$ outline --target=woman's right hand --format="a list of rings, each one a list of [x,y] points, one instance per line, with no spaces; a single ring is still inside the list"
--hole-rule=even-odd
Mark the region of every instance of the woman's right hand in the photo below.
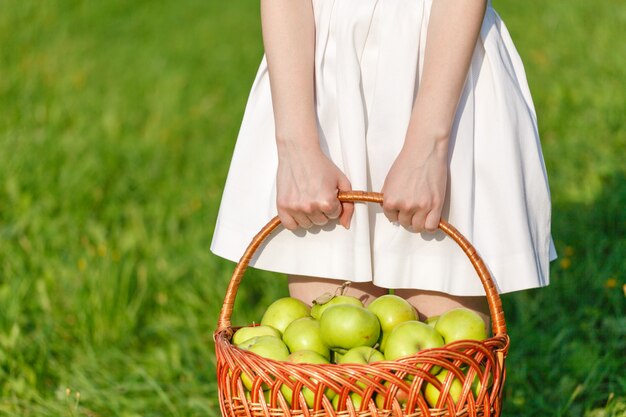
[[[278,215],[285,228],[292,230],[302,227],[307,229],[314,225],[325,225],[329,220],[338,218],[341,224],[348,229],[354,208],[352,204],[339,202],[336,192],[352,190],[347,178],[325,155],[320,148],[318,139],[314,86],[315,20],[311,1],[273,0],[261,0],[261,12],[264,43],[269,73],[278,152],[277,195]]]
[[[279,159],[277,177],[277,201],[278,215],[284,227],[290,230],[294,230],[300,227],[307,229],[314,225],[323,226],[333,219],[339,218],[339,223],[348,230],[355,206],[351,203],[341,203],[337,197],[338,191],[351,191],[351,185],[347,177],[328,158],[317,145],[308,146],[302,143],[291,142],[279,149],[278,155]]]

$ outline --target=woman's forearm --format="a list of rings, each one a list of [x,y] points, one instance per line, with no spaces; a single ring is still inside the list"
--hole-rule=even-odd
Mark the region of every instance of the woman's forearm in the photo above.
[[[278,153],[276,192],[277,212],[282,223],[287,229],[294,230],[299,227],[308,228],[314,225],[322,226],[332,219],[339,219],[340,224],[348,229],[353,211],[353,205],[339,202],[336,190],[350,190],[351,186],[347,177],[328,158],[321,150],[317,128],[314,89],[315,29],[312,0],[261,0],[263,36],[269,72],[276,130],[275,134]]]
[[[264,47],[268,64],[275,121],[277,143],[279,150],[286,148],[319,146],[314,104],[314,71],[315,25],[311,0],[261,0],[261,11]]]
[[[447,177],[448,146],[450,133],[459,100],[484,15],[486,0],[433,0],[429,22],[425,51],[423,71],[408,127],[403,148],[388,172],[382,191],[384,195],[383,208],[385,215],[389,220],[410,228],[416,232],[437,230],[445,197]]]
[[[418,92],[416,97],[406,140],[409,142],[420,139],[425,135],[440,142],[447,143],[459,100],[485,13],[486,0],[433,0],[426,43],[423,71]],[[416,130],[422,133],[415,134]]]

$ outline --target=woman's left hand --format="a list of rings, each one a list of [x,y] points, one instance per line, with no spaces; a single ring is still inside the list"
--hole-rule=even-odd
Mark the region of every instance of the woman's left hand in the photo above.
[[[398,222],[403,226],[415,232],[425,231],[432,232],[437,231],[446,194],[448,154],[448,144],[447,137],[444,139],[426,136],[422,138],[411,138],[416,140],[407,140],[387,175],[383,188],[383,209],[386,217],[392,222]]]
[[[435,231],[439,223],[446,193],[448,161],[448,143],[461,93],[467,77],[469,67],[475,48],[487,5],[487,0],[440,0],[433,3],[430,14],[424,56],[424,64],[403,148],[389,171],[383,187],[383,209],[389,221],[396,222],[416,232]],[[454,23],[455,31],[448,30]]]

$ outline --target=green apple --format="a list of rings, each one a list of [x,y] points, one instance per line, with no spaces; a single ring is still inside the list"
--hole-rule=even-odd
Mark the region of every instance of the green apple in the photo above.
[[[320,329],[322,340],[330,349],[338,351],[342,353],[354,347],[361,346],[374,346],[379,338],[380,332],[380,325],[376,316],[371,312],[365,308],[349,304],[339,304],[327,308],[321,317],[320,324]]]
[[[289,355],[288,347],[278,338],[274,336],[259,336],[245,342],[237,347],[247,350],[265,358],[280,361],[286,361]],[[244,385],[248,390],[252,390],[253,383],[252,378],[243,372],[242,371],[241,378]],[[262,385],[264,390],[269,389],[269,387],[264,382]]]
[[[314,351],[304,350],[300,350],[289,355],[288,361],[296,363],[321,364],[330,364],[329,360],[325,357]],[[305,399],[306,404],[310,408],[314,407],[315,397],[315,392],[307,387],[302,387],[302,393]],[[288,385],[284,384],[280,388],[280,390],[290,407],[293,400],[293,390]],[[327,398],[332,401],[336,393],[330,389],[330,388],[326,388],[324,392]],[[318,383],[314,379],[313,382]]]
[[[265,390],[267,391],[263,391],[263,396],[267,404],[270,404],[271,398],[271,391],[269,390]],[[250,391],[246,390],[245,393],[246,398],[250,403],[252,400],[252,395]],[[259,403],[261,402],[259,401],[258,401]]]
[[[347,401],[351,402],[355,410],[357,410],[357,411],[361,408],[362,398],[361,396],[355,393],[350,393],[348,397],[346,397],[346,403],[342,405],[342,409],[347,410],[347,405],[346,407]],[[332,401],[332,403],[334,410],[338,411],[339,409],[339,405],[340,395],[336,395]]]
[[[330,351],[327,345],[322,341],[320,331],[320,322],[312,317],[303,317],[293,321],[285,330],[283,336],[283,340],[292,353],[301,350],[309,350],[317,352],[329,360],[330,358]]]
[[[359,346],[349,350],[339,359],[338,364],[354,363],[359,364],[368,364],[374,362],[381,361],[385,360],[384,355],[379,351],[371,347],[367,346]]]
[[[331,362],[336,364],[340,363],[341,359],[343,356],[342,354],[336,351],[332,351],[331,349]]]
[[[443,346],[444,342],[440,334],[436,332],[433,328],[424,323],[417,321],[406,321],[398,325],[394,328],[389,336],[384,354],[386,360],[394,360],[406,356],[412,355],[424,349],[435,348]]]
[[[246,345],[248,342],[252,342],[247,346],[247,350],[265,358],[280,361],[286,360],[290,353],[289,352],[286,345],[278,338],[274,336],[259,336],[245,342],[242,346]]]
[[[439,318],[435,326],[435,330],[442,335],[446,344],[459,340],[476,340],[480,341],[487,338],[485,323],[477,313],[471,310],[464,308],[456,308],[443,313]]]
[[[329,359],[315,351],[311,350],[300,350],[294,352],[290,354],[287,360],[290,362],[297,363],[320,364],[326,364],[330,363]]]
[[[358,306],[363,307],[362,302],[358,298],[350,296],[340,295],[333,296],[329,301],[323,303],[313,302],[313,306],[311,308],[311,316],[316,319],[319,320],[326,309],[334,305],[345,304],[349,304]]]
[[[377,298],[369,304],[367,308],[378,317],[383,331],[388,331],[393,329],[398,324],[402,322],[418,319],[417,313],[414,307],[407,301],[403,298],[392,294],[387,294]]]
[[[382,352],[384,353],[389,335],[390,335],[391,331],[381,331],[381,334],[379,338],[378,349]]]
[[[279,330],[282,334],[290,323],[295,320],[302,317],[306,317],[310,315],[310,309],[303,301],[290,297],[286,297],[274,301],[266,310],[261,320],[261,324],[271,326]]]
[[[265,342],[266,344],[269,339],[275,339],[277,340],[273,342],[281,342],[283,345],[284,343],[281,338],[273,335],[261,335],[263,336],[258,336],[248,339],[243,342],[236,345],[236,347],[237,347],[244,350],[249,350],[249,348],[257,342],[261,338],[263,338],[264,344]]]
[[[430,406],[434,408],[439,400],[440,394],[440,390],[434,385],[430,383],[426,383],[424,390],[424,396],[427,402]],[[458,378],[454,377],[451,384],[449,391],[448,391],[455,405],[457,404],[461,394],[463,386],[462,385]],[[448,370],[444,369],[440,373],[436,375],[436,379],[440,381],[443,385],[445,380],[445,379],[449,372]],[[445,408],[445,403],[443,405]]]
[[[394,396],[396,400],[397,400],[401,407],[405,407],[408,401],[409,397],[409,392],[399,386]],[[385,396],[377,392],[376,396],[375,401],[377,408],[381,409],[391,409],[391,407],[385,408],[385,404],[386,396]],[[384,382],[384,386],[388,388],[392,384],[388,381]]]
[[[264,326],[251,326],[243,327],[237,330],[234,334],[232,338],[232,343],[235,345],[239,345],[248,340],[258,336],[264,336],[266,335],[275,336],[279,338],[281,337],[281,333],[276,329],[270,326]]]
[[[349,350],[343,355],[341,357],[337,363],[340,364],[348,364],[352,363],[365,365],[374,362],[381,361],[385,360],[384,355],[379,351],[371,347],[367,346],[359,346]],[[357,380],[356,385],[362,388],[366,387],[365,383]]]
[[[389,294],[376,298],[373,302],[368,305],[367,309],[376,315],[380,322],[382,333],[379,342],[381,351],[384,351],[388,333],[397,325],[406,321],[413,321],[418,320],[418,316],[414,307],[407,301],[401,297]]]
[[[478,395],[482,387],[482,383],[478,375],[479,374],[476,374],[473,381],[471,385],[472,391],[474,394],[475,398],[478,398]],[[493,374],[489,373],[487,380],[487,389],[489,389],[493,384]],[[463,372],[467,375],[468,371],[467,369]],[[481,370],[482,370],[484,374],[484,367],[481,366]],[[489,395],[488,392],[487,395]]]
[[[424,322],[434,328],[440,316],[438,315],[434,316],[432,316],[427,318]]]

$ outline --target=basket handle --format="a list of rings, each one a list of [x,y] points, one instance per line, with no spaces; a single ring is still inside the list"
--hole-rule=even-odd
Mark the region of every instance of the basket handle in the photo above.
[[[493,336],[506,335],[506,325],[500,297],[497,291],[492,278],[484,262],[470,242],[454,227],[442,219],[439,224],[439,228],[455,241],[465,253],[474,267],[480,279],[486,293],[491,316]],[[281,223],[277,215],[254,237],[238,263],[234,271],[227,289],[223,305],[219,316],[217,333],[231,327],[231,319],[236,295],[239,285],[252,257],[271,232],[277,228]],[[338,192],[338,199],[343,202],[369,202],[383,204],[383,195],[379,193],[359,191]]]

